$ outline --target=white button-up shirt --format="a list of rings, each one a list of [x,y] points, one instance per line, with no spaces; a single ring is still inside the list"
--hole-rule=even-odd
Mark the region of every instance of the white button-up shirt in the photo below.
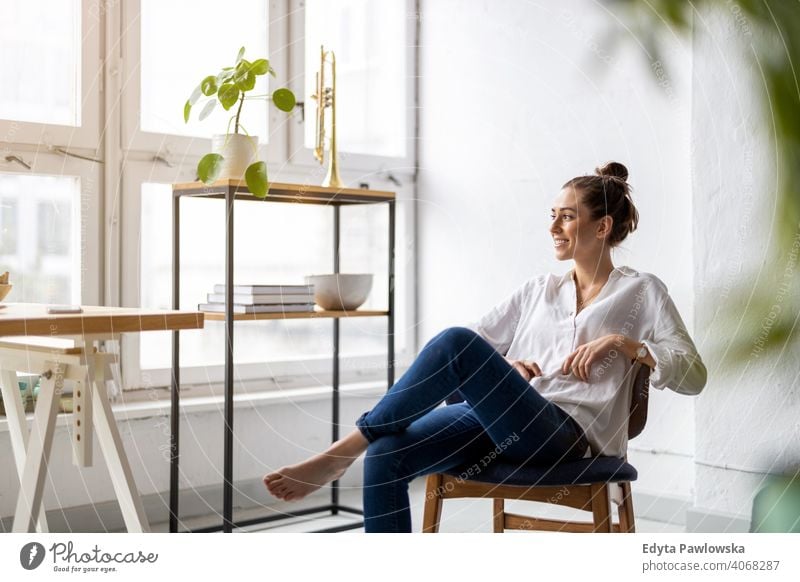
[[[620,266],[612,271],[607,282],[592,302],[576,314],[577,296],[571,270],[563,276],[549,274],[536,276],[528,280],[509,297],[477,321],[466,325],[479,334],[502,355],[514,360],[531,360],[540,365],[542,376],[532,378],[530,383],[538,392],[572,416],[584,430],[595,454],[624,457],[627,449],[627,437],[632,385],[632,361],[619,350],[611,351],[607,357],[593,365],[588,383],[571,374],[564,375],[561,370],[564,360],[580,345],[610,334],[621,334],[645,344],[657,365],[650,375],[650,388],[661,389],[667,387],[680,394],[698,394],[706,384],[706,369],[664,283],[655,275]]]

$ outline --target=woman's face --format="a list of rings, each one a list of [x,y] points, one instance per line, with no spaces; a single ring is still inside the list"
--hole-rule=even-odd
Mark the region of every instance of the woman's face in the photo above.
[[[551,224],[549,230],[553,238],[555,253],[558,260],[589,258],[596,256],[604,241],[603,237],[598,237],[599,220],[591,221],[588,209],[582,204],[574,189],[566,188],[555,198],[551,212]]]

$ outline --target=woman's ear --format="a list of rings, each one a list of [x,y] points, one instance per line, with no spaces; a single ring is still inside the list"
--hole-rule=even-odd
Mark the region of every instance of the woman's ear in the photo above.
[[[612,230],[613,224],[613,218],[609,215],[604,215],[599,221],[596,235],[598,239],[603,239],[607,238],[610,234]]]

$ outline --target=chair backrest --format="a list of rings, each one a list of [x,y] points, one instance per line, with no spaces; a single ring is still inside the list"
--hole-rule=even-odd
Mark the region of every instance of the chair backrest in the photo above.
[[[643,430],[646,424],[647,418],[650,378],[650,368],[641,362],[634,365],[634,375],[631,398],[630,412],[628,426],[628,436],[629,440],[639,435]]]

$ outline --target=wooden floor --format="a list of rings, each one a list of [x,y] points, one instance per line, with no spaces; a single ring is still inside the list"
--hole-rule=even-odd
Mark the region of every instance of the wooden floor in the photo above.
[[[491,512],[492,501],[465,499],[445,501],[441,528],[441,532],[492,532]],[[281,533],[306,532],[356,521],[355,516],[344,515],[332,517],[306,517],[283,520],[278,524],[273,523],[246,528],[249,532]],[[422,519],[425,479],[418,479],[411,484],[410,493],[412,504],[412,521],[415,531],[419,531]],[[685,531],[685,526],[641,519],[636,519],[637,531],[641,533],[679,533]],[[569,509],[536,504],[537,514],[543,517],[570,517],[584,520],[588,514],[573,511]],[[269,507],[281,511],[288,511],[325,503],[328,493],[318,494],[309,499],[296,503],[280,503]],[[344,504],[355,507],[361,507],[360,490],[342,490],[341,497]],[[219,522],[219,517],[185,520],[185,526],[192,529]],[[507,511],[523,513],[534,505],[527,503],[507,502]],[[236,513],[237,519],[245,519],[265,514],[263,509]],[[166,524],[153,525],[153,531],[166,531]],[[363,532],[363,528],[350,530],[344,533],[354,533]],[[634,508],[636,508],[636,499],[634,494]]]

